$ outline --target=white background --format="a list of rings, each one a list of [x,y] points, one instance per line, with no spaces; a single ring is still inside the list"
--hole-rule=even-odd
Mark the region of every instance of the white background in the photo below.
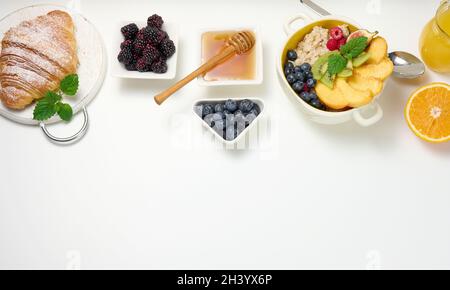
[[[37,127],[25,127],[0,118],[0,268],[67,268],[224,269],[385,268],[450,268],[450,144],[430,145],[419,140],[410,132],[403,118],[403,109],[409,95],[417,87],[432,81],[450,82],[450,77],[429,72],[419,81],[390,80],[381,101],[386,117],[370,129],[351,124],[331,127],[311,123],[283,93],[276,76],[275,59],[284,38],[282,24],[287,18],[300,12],[309,12],[296,0],[274,1],[215,1],[201,0],[179,1],[83,1],[80,8],[103,34],[112,60],[117,53],[118,43],[112,43],[116,22],[129,19],[142,20],[155,12],[180,25],[178,78],[194,69],[199,60],[199,32],[200,28],[259,25],[264,43],[264,85],[257,87],[222,89],[204,89],[193,82],[159,108],[153,101],[153,95],[170,85],[171,81],[124,81],[108,76],[101,92],[89,107],[91,126],[84,139],[71,147],[63,147],[50,144]],[[332,12],[350,17],[370,29],[380,31],[389,41],[391,50],[406,50],[418,55],[418,39],[423,26],[433,15],[440,1],[399,0],[393,1],[340,1],[322,0],[318,2]],[[219,149],[191,113],[192,103],[200,97],[261,97],[267,104],[266,116],[261,124],[270,124],[260,135],[261,140],[257,147],[237,151]],[[3,0],[0,9],[2,15],[39,1]],[[67,135],[76,130],[82,119],[78,118],[71,125],[51,127],[56,134]]]

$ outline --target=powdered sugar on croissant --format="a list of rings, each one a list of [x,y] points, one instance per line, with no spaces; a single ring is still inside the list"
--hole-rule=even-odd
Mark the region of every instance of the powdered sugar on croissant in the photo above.
[[[0,56],[0,98],[4,105],[12,109],[23,109],[35,100],[43,97],[46,92],[57,89],[61,80],[67,75],[76,72],[78,62],[74,26],[71,16],[65,12],[57,10],[22,23],[6,32],[2,42],[2,48]]]

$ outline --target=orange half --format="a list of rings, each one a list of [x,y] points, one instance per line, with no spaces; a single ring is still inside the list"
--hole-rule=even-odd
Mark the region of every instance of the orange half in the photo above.
[[[434,143],[442,143],[450,140],[450,85],[443,83],[432,83],[420,88],[412,94],[405,109],[405,115],[407,123],[413,132],[420,138],[426,141]]]

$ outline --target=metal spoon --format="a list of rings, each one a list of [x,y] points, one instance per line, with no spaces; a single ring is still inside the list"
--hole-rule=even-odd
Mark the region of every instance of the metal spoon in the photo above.
[[[389,57],[394,65],[394,76],[399,78],[412,79],[422,76],[425,72],[425,66],[423,62],[415,56],[409,53],[400,51],[397,51],[389,53]]]
[[[411,79],[417,78],[421,76],[425,73],[425,65],[420,59],[413,55],[407,52],[399,51],[395,51],[388,54],[394,65],[394,71],[393,75],[398,78]],[[301,3],[307,6],[317,13],[322,16],[327,16],[332,14],[329,12],[310,0],[300,0]]]

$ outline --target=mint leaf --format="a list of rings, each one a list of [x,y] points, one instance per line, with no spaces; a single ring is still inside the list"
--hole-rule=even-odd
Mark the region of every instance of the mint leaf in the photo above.
[[[47,120],[56,114],[56,103],[60,101],[62,98],[61,96],[53,92],[47,92],[45,96],[40,100],[37,103],[33,112],[33,118],[34,120],[43,121]]]
[[[79,84],[79,80],[78,75],[74,74],[70,75],[69,75],[62,80],[60,84],[60,90],[65,94],[70,96],[74,96],[77,93]]]
[[[329,71],[330,75],[334,75],[339,73],[343,71],[346,68],[348,60],[342,56],[338,54],[333,54],[335,55],[331,55],[328,60],[328,73]]]
[[[69,121],[71,120],[73,115],[73,111],[70,105],[69,104],[58,102],[56,108],[57,106],[57,112],[60,118],[65,121]]]
[[[343,55],[348,59],[350,60],[357,57],[358,56],[365,50],[368,44],[368,38],[366,37],[358,37],[351,40],[341,47],[340,51],[342,55]]]

